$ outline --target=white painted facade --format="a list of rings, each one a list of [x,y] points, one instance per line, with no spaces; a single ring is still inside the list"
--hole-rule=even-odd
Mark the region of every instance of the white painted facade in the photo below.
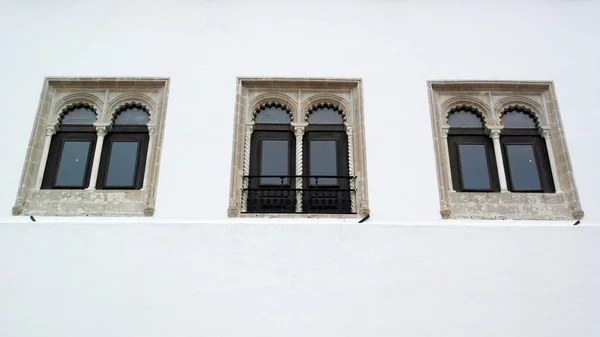
[[[2,166],[0,180],[0,336],[425,336],[600,336],[600,180],[596,145],[600,121],[597,105],[600,73],[600,1],[549,1],[503,4],[420,4],[405,2],[290,3],[268,2],[171,2],[111,1],[95,3],[63,0],[51,4],[39,1],[0,3],[0,29],[2,38],[0,100],[4,125],[0,134]],[[236,81],[237,76],[362,78],[371,220],[359,225],[355,219],[227,219]],[[11,216],[43,81],[46,76],[170,77],[171,81],[154,218],[74,218],[38,217],[35,223],[28,218]],[[485,221],[441,220],[426,80],[554,80],[577,188],[585,216],[578,227],[567,221]]]

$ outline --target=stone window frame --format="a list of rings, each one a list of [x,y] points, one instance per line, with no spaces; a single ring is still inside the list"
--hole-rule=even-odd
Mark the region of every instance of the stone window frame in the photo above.
[[[170,78],[98,78],[49,77],[45,78],[24,164],[15,204],[12,210],[12,215],[71,216],[153,216],[155,211],[156,193],[170,82]],[[51,138],[58,130],[62,115],[71,104],[87,104],[97,111],[97,119],[94,125],[97,135],[96,146],[94,150],[89,186],[84,190],[41,189]],[[95,189],[104,139],[111,130],[116,113],[124,106],[132,104],[141,105],[147,109],[150,119],[148,123],[149,140],[143,184],[141,190],[99,190]]]
[[[237,77],[236,102],[234,114],[233,143],[229,203],[227,213],[229,217],[258,218],[360,218],[369,215],[365,138],[363,112],[362,79],[304,78],[281,78]],[[351,208],[355,214],[268,213],[244,213],[247,197],[242,190],[248,186],[243,177],[249,174],[251,140],[256,114],[263,106],[281,106],[289,113],[296,140],[296,165],[294,169],[295,175],[300,176],[303,171],[303,140],[309,114],[318,106],[334,106],[341,110],[348,139],[349,175],[357,177],[350,187],[357,190],[351,201]],[[296,204],[296,211],[301,212],[301,204]],[[296,186],[303,183],[301,178],[295,181]]]
[[[576,186],[553,81],[427,81],[432,131],[434,142],[440,203],[440,214],[443,219],[501,219],[524,220],[561,220],[580,219],[584,216]],[[486,132],[493,140],[496,162],[501,188],[500,193],[455,192],[452,186],[447,138],[449,129],[447,122],[448,113],[453,108],[464,105],[475,108],[480,112],[485,124]],[[508,191],[500,140],[503,128],[501,121],[502,114],[507,108],[519,107],[531,113],[539,124],[539,133],[544,138],[556,193],[520,193]]]

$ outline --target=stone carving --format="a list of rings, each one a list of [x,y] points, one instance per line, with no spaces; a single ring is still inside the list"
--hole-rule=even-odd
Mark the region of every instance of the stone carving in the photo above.
[[[343,107],[339,103],[331,101],[326,100],[324,101],[320,101],[310,104],[304,114],[304,121],[306,122],[312,112],[320,108],[330,108],[336,111],[343,116],[342,117],[342,118],[345,123],[347,120],[347,113]]]
[[[243,162],[242,193],[242,201],[241,199],[242,212],[245,212],[247,209],[247,203],[248,191],[246,190],[248,187],[248,178],[245,177],[249,175],[250,152],[251,146],[251,138],[253,130],[253,125],[247,125],[245,130],[244,147]]]
[[[292,106],[286,102],[281,100],[273,99],[265,99],[254,105],[252,112],[252,121],[255,121],[257,114],[262,110],[268,108],[280,108],[287,112],[290,118],[290,122],[292,122],[294,114]]]
[[[297,177],[295,182],[296,186],[296,212],[298,213],[302,212],[302,202],[303,196],[302,185],[303,165],[303,138],[305,130],[305,126],[295,126],[294,129],[296,140],[296,168],[295,173]]]

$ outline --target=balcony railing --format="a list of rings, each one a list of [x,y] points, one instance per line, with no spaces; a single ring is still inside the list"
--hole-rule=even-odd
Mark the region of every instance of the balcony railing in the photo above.
[[[353,214],[352,202],[355,197],[354,181],[355,177],[327,175],[317,176],[313,175],[297,176],[263,175],[265,176],[244,176],[247,188],[242,189],[247,202],[246,213],[296,213],[327,214]]]

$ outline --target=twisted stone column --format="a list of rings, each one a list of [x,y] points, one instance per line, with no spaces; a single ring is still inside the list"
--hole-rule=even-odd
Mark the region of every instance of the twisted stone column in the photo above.
[[[57,129],[56,125],[46,126],[46,133],[42,152],[42,156],[41,158],[35,185],[35,189],[40,189],[42,183],[49,152],[49,148],[51,143],[52,136],[56,133]]]
[[[551,171],[556,193],[562,193],[558,175],[554,153],[552,144],[551,139],[550,131],[547,129],[540,129],[540,133],[545,140]]]
[[[356,214],[356,194],[355,190],[356,184],[354,177],[355,176],[354,163],[354,146],[353,127],[346,125],[346,129],[348,146],[348,154],[349,176],[351,177],[349,180],[349,187],[351,191],[350,194],[351,212]]]
[[[442,128],[443,148],[443,160],[445,164],[446,170],[446,178],[448,187],[448,191],[454,191],[453,187],[452,178],[450,159],[449,147],[448,144],[448,138],[449,128],[445,127],[447,128]]]
[[[145,166],[145,172],[144,177],[143,184],[141,189],[144,190],[148,189],[148,182],[150,178],[150,174],[155,174],[156,170],[155,168],[150,169],[150,165],[154,164],[155,166],[159,164],[154,162],[154,146],[156,135],[155,137],[156,131],[156,126],[150,124],[148,127],[149,138],[148,143],[148,149]]]
[[[87,190],[95,190],[97,179],[101,154],[103,146],[104,139],[107,133],[108,126],[96,126],[97,139],[95,149],[92,165],[92,167],[89,184]]]
[[[504,166],[500,143],[499,139],[502,129],[502,128],[497,127],[495,128],[489,128],[488,131],[489,136],[492,138],[493,142],[495,156],[501,192],[508,192],[506,176]]]
[[[250,157],[251,138],[253,130],[253,125],[246,125],[244,141],[243,166],[242,189],[242,193],[241,208],[242,212],[247,212],[247,207],[248,193],[247,189],[249,185],[248,178],[245,177],[249,175],[250,167],[249,169]]]
[[[296,139],[296,168],[295,173],[296,177],[295,181],[296,191],[296,212],[300,214],[303,210],[302,204],[303,194],[302,187],[303,189],[303,180],[301,176],[303,175],[303,139],[305,131],[305,126],[304,125],[300,126],[294,126],[294,131]]]

